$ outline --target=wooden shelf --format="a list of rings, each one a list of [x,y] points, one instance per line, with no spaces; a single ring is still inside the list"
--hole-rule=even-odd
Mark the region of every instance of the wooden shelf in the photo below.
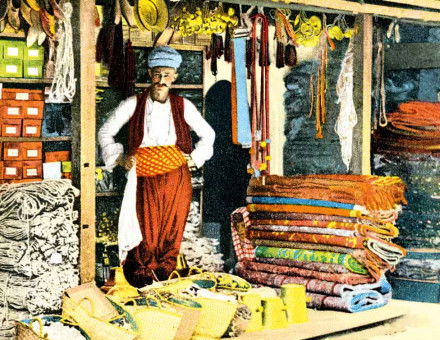
[[[116,197],[121,196],[124,194],[121,192],[113,191],[110,191],[106,192],[96,192],[96,197]]]
[[[6,83],[25,84],[50,84],[52,83],[52,79],[44,78],[9,78],[0,77],[0,83]]]
[[[193,89],[198,90],[203,90],[203,85],[201,84],[176,84],[171,86],[172,89],[191,90]],[[110,87],[106,79],[101,78],[96,80],[96,85],[97,87],[108,88]],[[140,88],[145,88],[149,87],[152,83],[135,83],[135,87]]]
[[[40,142],[38,141],[45,142],[54,142],[67,141],[71,141],[73,137],[69,136],[60,136],[58,137],[0,137],[0,142]]]

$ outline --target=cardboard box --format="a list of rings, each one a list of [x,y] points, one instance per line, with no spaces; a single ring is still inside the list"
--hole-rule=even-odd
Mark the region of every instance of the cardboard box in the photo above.
[[[1,131],[1,135],[4,137],[21,137],[22,119],[4,119],[2,120]]]
[[[21,179],[22,177],[22,162],[20,161],[4,161],[3,164],[3,179]]]
[[[3,160],[11,160],[9,161],[16,160],[22,160],[22,156],[21,143],[13,142],[5,142],[3,146]]]
[[[25,60],[23,63],[23,77],[26,78],[42,78],[43,76],[43,61],[33,60]]]
[[[25,137],[40,137],[41,135],[41,125],[42,121],[41,120],[31,119],[23,119],[22,136]]]
[[[34,45],[30,47],[25,46],[23,54],[23,59],[26,60],[44,61],[44,49],[42,46]]]
[[[69,161],[70,159],[70,151],[53,151],[49,152],[45,152],[45,156],[44,158],[46,163],[54,162],[58,162]]]
[[[7,88],[3,88],[2,91],[2,99],[9,100],[14,100],[35,101],[44,101],[44,94],[42,90],[20,89]]]
[[[23,75],[23,62],[22,60],[14,59],[1,59],[0,62],[0,77],[21,78]]]
[[[51,162],[47,163],[43,163],[43,178],[46,179],[60,179],[62,178],[61,167],[61,162]]]
[[[42,158],[42,142],[22,142],[21,145],[22,156],[22,160],[41,160]]]
[[[42,161],[23,161],[23,173],[22,178],[25,179],[29,179],[42,178]]]
[[[12,100],[0,100],[0,117],[6,119],[16,119],[23,118],[22,103],[23,102]]]
[[[28,119],[43,119],[44,105],[44,101],[22,101],[22,112],[23,118]]]
[[[22,60],[24,52],[26,45],[24,41],[14,40],[3,40],[3,58],[6,59],[13,59]]]

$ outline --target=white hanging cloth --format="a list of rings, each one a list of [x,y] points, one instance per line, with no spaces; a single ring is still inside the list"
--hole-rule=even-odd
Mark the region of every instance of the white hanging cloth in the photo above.
[[[339,137],[341,148],[341,155],[343,162],[346,166],[348,172],[352,156],[353,136],[353,129],[357,122],[357,116],[353,99],[353,89],[354,85],[353,76],[353,62],[354,58],[353,51],[353,39],[351,38],[341,66],[341,70],[338,79],[336,87],[336,92],[338,96],[338,102],[340,105],[340,111],[335,126],[335,131]]]

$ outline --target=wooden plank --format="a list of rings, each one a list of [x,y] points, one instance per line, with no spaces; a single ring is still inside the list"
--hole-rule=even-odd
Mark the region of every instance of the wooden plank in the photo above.
[[[409,313],[409,302],[398,300],[393,300],[383,307],[362,312],[352,313],[333,311],[320,311],[308,309],[309,322],[292,325],[284,329],[268,330],[252,333],[246,333],[234,339],[250,340],[271,339],[271,340],[286,339],[292,340],[305,339],[333,334],[339,332],[370,325],[399,317]]]
[[[0,79],[0,83],[4,83],[23,84],[50,84],[52,83],[52,79],[43,78],[45,79],[40,78],[36,79],[37,78],[17,78],[3,77],[1,78]]]
[[[440,68],[440,43],[403,43],[399,44],[394,44],[385,49],[385,70],[417,69]]]
[[[363,15],[363,26],[362,30],[363,40],[363,94],[362,121],[362,174],[367,175],[371,174],[371,125],[372,103],[372,99],[371,95],[372,91],[372,86],[373,58],[372,54],[373,48],[373,19],[371,15]]]
[[[227,2],[269,7],[289,7],[293,9],[313,10],[313,11],[330,13],[333,11],[355,14],[368,14],[385,17],[431,22],[440,23],[440,12],[431,10],[412,9],[382,5],[376,5],[354,2],[343,0],[333,0],[324,2],[321,0],[274,0],[270,1],[266,0],[249,1],[239,0],[230,0]],[[297,6],[301,4],[301,8]],[[291,6],[285,6],[286,4]]]
[[[0,142],[40,142],[38,141],[45,142],[50,142],[67,141],[71,141],[73,137],[67,136],[60,136],[58,137],[0,137]]]
[[[80,190],[80,201],[79,205],[80,215],[80,275],[82,284],[94,280],[95,272],[95,166],[95,58],[95,33],[94,20],[95,0],[73,2],[74,10],[72,22],[79,24],[73,25],[75,66],[77,82],[77,90],[72,107],[72,133],[73,182]]]
[[[411,6],[427,8],[434,9],[440,9],[440,1],[436,0],[381,0],[384,2],[394,3],[398,4],[411,5]]]

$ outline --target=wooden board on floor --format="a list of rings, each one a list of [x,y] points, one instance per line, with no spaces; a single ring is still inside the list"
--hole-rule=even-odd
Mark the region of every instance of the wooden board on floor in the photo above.
[[[284,329],[271,330],[267,330],[260,332],[246,333],[236,339],[262,340],[267,339],[273,340],[284,339],[294,340],[299,339],[306,339],[314,337],[329,335],[335,333],[369,325],[403,316],[409,312],[409,305],[407,301],[399,300],[392,300],[390,303],[383,307],[363,312],[351,313],[332,311],[322,311],[308,310],[309,314],[309,322],[290,326]]]

